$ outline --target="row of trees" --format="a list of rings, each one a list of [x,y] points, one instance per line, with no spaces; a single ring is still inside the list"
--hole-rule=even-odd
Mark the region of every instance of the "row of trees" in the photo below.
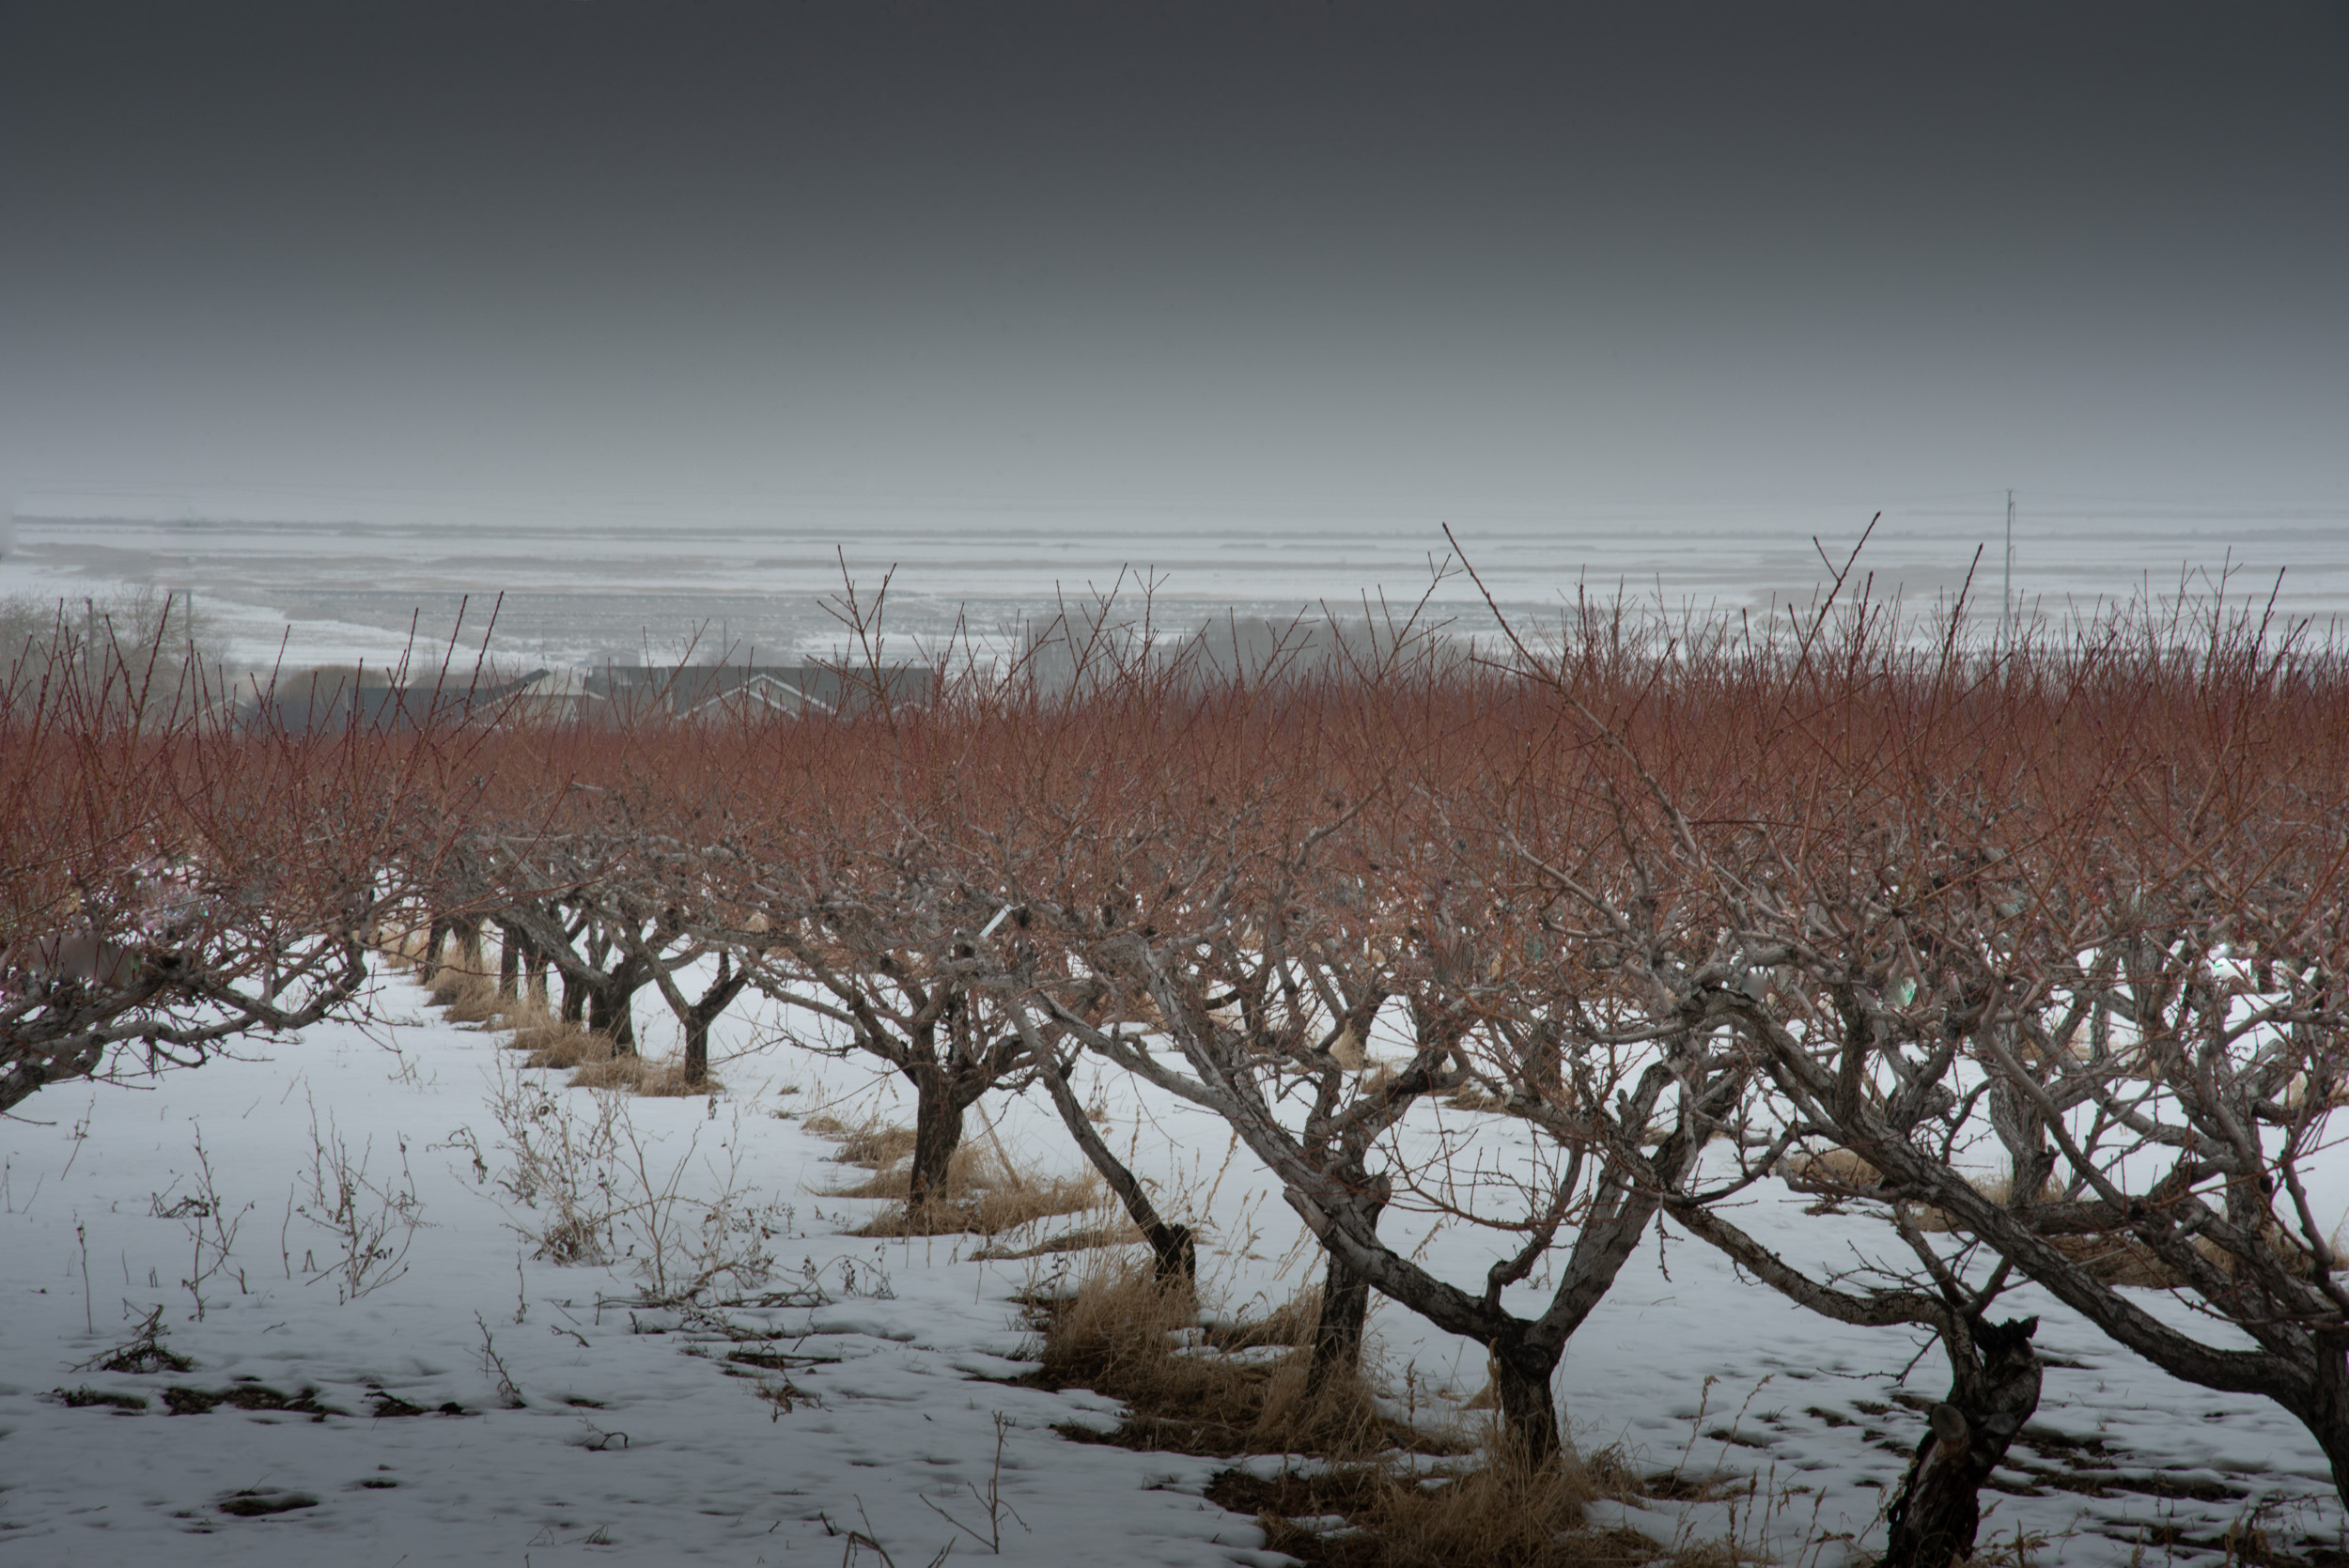
[[[910,1218],[929,1212],[972,1104],[1040,1084],[1176,1278],[1196,1244],[1090,1128],[1066,1083],[1080,1058],[1112,1065],[1225,1120],[1324,1248],[1327,1273],[1312,1374],[1321,1384],[1352,1370],[1368,1291],[1487,1347],[1509,1444],[1534,1465],[1559,1450],[1552,1379],[1566,1346],[1653,1225],[1676,1224],[1803,1307],[1846,1324],[1912,1324],[1939,1340],[1952,1376],[1895,1503],[1890,1560],[1941,1564],[1971,1549],[1978,1490],[2039,1398],[2031,1323],[2001,1304],[2030,1281],[2175,1377],[2274,1400],[2307,1424],[2349,1490],[2349,1315],[2318,1175],[2349,1066],[2341,873],[2349,852],[2349,668],[2254,621],[2123,615],[2011,647],[1922,639],[1884,607],[1828,607],[1775,628],[1586,614],[1475,659],[1405,624],[1299,679],[1268,669],[1217,682],[1096,625],[1071,628],[1077,676],[1044,686],[1019,669],[946,683],[918,710],[879,699],[833,718],[605,731],[474,724],[406,737],[170,737],[51,722],[40,767],[8,765],[10,831],[38,812],[81,857],[46,873],[30,831],[10,840],[5,1049],[41,1077],[92,1068],[98,1011],[117,1041],[305,1016],[193,977],[253,974],[252,992],[341,1001],[356,981],[292,955],[351,953],[368,921],[426,907],[460,946],[494,931],[515,974],[559,977],[567,1009],[627,1046],[645,989],[677,1014],[695,1072],[719,1013],[752,988],[815,1018],[805,1043],[873,1055],[905,1077],[918,1102]],[[1811,1272],[1748,1228],[1746,1204],[1777,1183],[1882,1217],[1886,1255],[1842,1276]],[[1404,1208],[1486,1237],[1481,1274],[1449,1278],[1381,1231]],[[153,884],[121,868],[168,863],[204,885],[203,923],[149,928]],[[2145,1307],[2145,1288],[2181,1293],[2209,1327],[2188,1333]],[[127,956],[85,973],[61,955],[84,930]],[[102,768],[132,777],[128,816],[97,811]],[[1430,1142],[1433,1101],[1480,1108]],[[38,1052],[54,1019],[83,1053]]]

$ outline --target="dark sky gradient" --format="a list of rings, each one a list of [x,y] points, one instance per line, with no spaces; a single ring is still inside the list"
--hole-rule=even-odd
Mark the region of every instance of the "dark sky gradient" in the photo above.
[[[2349,10],[2321,4],[1507,6],[811,4],[0,4],[0,490],[280,487],[289,493],[910,498],[1464,508],[1601,500],[1870,500],[1999,486],[2154,497],[2349,499]]]

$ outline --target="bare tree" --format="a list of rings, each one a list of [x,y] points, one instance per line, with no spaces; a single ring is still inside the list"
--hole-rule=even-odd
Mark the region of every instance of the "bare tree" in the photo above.
[[[64,1079],[196,1063],[247,1030],[297,1030],[351,1003],[366,979],[365,951],[377,927],[412,907],[437,876],[449,833],[471,808],[475,791],[461,764],[474,737],[449,731],[382,740],[355,736],[318,741],[236,724],[199,704],[148,706],[139,694],[144,675],[117,648],[102,677],[18,681],[0,692],[0,1110]]]

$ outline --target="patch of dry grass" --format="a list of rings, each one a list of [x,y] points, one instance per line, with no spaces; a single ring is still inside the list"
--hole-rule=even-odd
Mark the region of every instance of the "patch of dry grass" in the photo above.
[[[593,1034],[580,1022],[563,1020],[537,1001],[527,997],[510,1006],[504,1018],[511,1032],[507,1047],[538,1056],[552,1052],[570,1053],[572,1059],[560,1062],[530,1062],[527,1065],[571,1066],[592,1056],[610,1054],[610,1042],[601,1035]],[[583,1042],[601,1042],[600,1050]]]
[[[651,1062],[633,1052],[622,1051],[607,1034],[554,1017],[533,1001],[505,1003],[502,1016],[513,1030],[508,1048],[527,1052],[525,1067],[572,1071],[569,1086],[593,1089],[618,1089],[651,1097],[692,1097],[722,1091],[723,1085],[711,1077],[695,1081],[687,1078],[682,1058]]]
[[[444,971],[428,993],[433,1005],[443,1008],[449,1021],[463,1024],[486,1024],[503,1022],[517,1005],[511,999],[499,998],[494,983],[485,976]]]
[[[1394,1448],[1425,1449],[1443,1445],[1379,1415],[1370,1388],[1354,1382],[1304,1398],[1305,1356],[1295,1348],[1311,1333],[1319,1307],[1303,1296],[1261,1320],[1200,1328],[1195,1296],[1187,1286],[1159,1283],[1149,1258],[1126,1252],[1088,1258],[1072,1295],[1030,1303],[1037,1338],[1030,1352],[1041,1366],[1024,1381],[1049,1388],[1082,1387],[1126,1402],[1129,1414],[1107,1440],[1125,1446],[1221,1456],[1257,1452],[1305,1452],[1357,1458]],[[1073,1430],[1067,1435],[1101,1440],[1096,1434]]]
[[[910,1158],[916,1137],[911,1129],[869,1119],[854,1126],[819,1114],[801,1123],[809,1130],[838,1141],[837,1161],[871,1171],[865,1179],[823,1188],[824,1196],[896,1200],[901,1206],[877,1217],[855,1234],[895,1237],[969,1233],[993,1236],[1053,1216],[1082,1212],[1099,1205],[1107,1195],[1098,1176],[1089,1172],[1075,1177],[1048,1177],[1012,1168],[1001,1156],[966,1141],[951,1157],[943,1188],[918,1210],[905,1205],[910,1195]]]
[[[1421,1451],[1455,1446],[1448,1439],[1424,1431],[1404,1435],[1379,1411],[1374,1389],[1361,1376],[1340,1377],[1315,1393],[1306,1389],[1310,1356],[1303,1350],[1272,1362],[1248,1437],[1256,1452],[1306,1453],[1342,1457],[1370,1455],[1397,1447],[1398,1436],[1408,1436],[1408,1446]]]
[[[636,1086],[636,1094],[648,1097],[696,1097],[723,1092],[723,1084],[713,1077],[706,1076],[698,1079],[689,1077],[682,1057],[646,1063]]]
[[[614,1050],[599,1058],[583,1061],[577,1065],[568,1082],[570,1087],[636,1092],[640,1089],[648,1072],[647,1064],[634,1053],[623,1053]]]
[[[1226,1351],[1238,1351],[1268,1346],[1301,1347],[1310,1345],[1319,1320],[1322,1294],[1319,1285],[1310,1285],[1260,1317],[1237,1319],[1206,1327],[1203,1331],[1208,1342]]]
[[[1070,1428],[1074,1438],[1215,1456],[1289,1452],[1334,1461],[1309,1472],[1267,1478],[1236,1468],[1218,1475],[1207,1496],[1225,1508],[1259,1516],[1268,1548],[1335,1568],[1611,1568],[1666,1561],[1691,1568],[1731,1559],[1710,1544],[1677,1555],[1636,1531],[1589,1529],[1584,1507],[1597,1496],[1638,1496],[1640,1483],[1618,1456],[1605,1453],[1587,1463],[1569,1453],[1538,1471],[1479,1462],[1474,1454],[1501,1452],[1497,1432],[1415,1429],[1381,1415],[1369,1384],[1352,1380],[1306,1401],[1307,1342],[1319,1316],[1319,1291],[1310,1288],[1259,1319],[1200,1328],[1195,1299],[1187,1288],[1160,1286],[1147,1258],[1129,1252],[1088,1259],[1071,1294],[1030,1304],[1036,1338],[1028,1352],[1041,1366],[1022,1381],[1048,1388],[1083,1387],[1125,1402],[1128,1414],[1109,1436]]]
[[[720,1086],[714,1079],[691,1079],[681,1059],[651,1061],[637,1054],[614,1050],[606,1041],[606,1055],[579,1062],[569,1081],[570,1087],[623,1090],[644,1097],[696,1097],[719,1092]]]
[[[573,1022],[552,1021],[516,1030],[511,1047],[528,1052],[525,1066],[535,1068],[568,1069],[610,1060],[616,1054],[616,1048],[608,1036]]]
[[[1882,1182],[1881,1172],[1868,1161],[1847,1149],[1831,1148],[1820,1152],[1790,1154],[1782,1166],[1786,1178],[1796,1182],[1865,1189],[1878,1188]]]
[[[964,1144],[951,1159],[943,1188],[918,1209],[901,1206],[877,1217],[856,1234],[873,1236],[905,1236],[968,1233],[993,1236],[1050,1217],[1085,1211],[1102,1203],[1107,1192],[1098,1176],[1089,1172],[1078,1177],[1041,1177],[1014,1171],[994,1154]],[[910,1196],[910,1161],[879,1170],[865,1182],[830,1194],[905,1200]]]
[[[883,1124],[874,1117],[850,1127],[832,1118],[820,1116],[802,1124],[811,1131],[838,1140],[839,1147],[833,1157],[840,1162],[881,1171],[911,1157],[917,1140],[912,1128]],[[887,1196],[892,1194],[877,1192],[841,1195]],[[901,1182],[895,1196],[904,1197],[904,1186]]]
[[[1104,1223],[1081,1227],[1018,1248],[985,1247],[969,1255],[974,1260],[1019,1261],[1063,1253],[1143,1245],[1143,1237],[1130,1220],[1118,1216]]]
[[[1288,1474],[1268,1479],[1230,1470],[1217,1477],[1206,1494],[1225,1508],[1257,1514],[1268,1547],[1328,1568],[1626,1568],[1653,1561],[1686,1561],[1637,1531],[1587,1529],[1583,1507],[1595,1495],[1579,1465],[1564,1461],[1535,1471],[1494,1466],[1432,1473],[1391,1463],[1336,1467],[1312,1475]],[[1346,1520],[1343,1529],[1299,1522],[1334,1516]]]

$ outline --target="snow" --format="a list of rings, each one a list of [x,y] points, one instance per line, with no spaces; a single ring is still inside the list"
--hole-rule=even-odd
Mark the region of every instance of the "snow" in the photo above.
[[[408,981],[385,978],[366,1023],[327,1025],[143,1087],[60,1086],[26,1102],[0,1136],[0,1562],[336,1564],[879,1560],[845,1532],[870,1534],[905,1568],[951,1553],[1019,1563],[1275,1563],[1255,1525],[1202,1497],[1220,1462],[1072,1440],[1053,1429],[1114,1425],[1113,1401],[1023,1387],[1019,1295],[1065,1285],[1066,1255],[988,1261],[970,1236],[880,1241],[847,1234],[880,1205],[825,1194],[843,1176],[806,1115],[907,1114],[890,1081],[790,1047],[753,1049],[778,1021],[744,1014],[721,1026],[722,1097],[622,1101],[645,1211],[614,1230],[614,1263],[566,1266],[537,1258],[527,1233],[547,1219],[499,1187],[512,1161],[496,1112],[526,1087],[494,1035],[443,1022]],[[1947,1374],[1913,1332],[1838,1328],[1735,1278],[1716,1255],[1675,1232],[1645,1248],[1570,1347],[1558,1384],[1574,1438],[1585,1452],[1620,1444],[1637,1470],[1719,1481],[1702,1499],[1598,1509],[1667,1543],[1733,1536],[1787,1560],[1836,1565],[1870,1529],[1922,1425],[1907,1399],[1940,1397]],[[2112,1347],[2051,1300],[2019,1294],[2011,1310],[2042,1313],[2046,1397],[2016,1461],[2101,1478],[2095,1489],[1986,1494],[1991,1542],[2042,1541],[2035,1561],[2089,1563],[2217,1558],[2154,1532],[2211,1544],[2246,1519],[2280,1541],[2342,1541],[2342,1518],[2314,1443],[2275,1406],[2182,1386]],[[1204,1218],[1205,1291],[1225,1317],[1283,1300],[1319,1268],[1294,1219],[1218,1126],[1121,1078],[1084,1082],[1174,1211]],[[770,1302],[712,1315],[637,1305],[655,1226],[688,1238],[722,1199],[734,1242],[770,1252]],[[417,1208],[402,1272],[336,1270],[331,1228],[309,1219],[321,1134],[365,1166],[356,1207],[376,1213],[412,1190]],[[1425,1417],[1482,1388],[1481,1352],[1378,1303],[1372,1336],[1396,1403]],[[1863,1213],[1814,1218],[1779,1193],[1739,1212],[1739,1221],[1801,1261],[1849,1263],[1885,1239]],[[991,1106],[994,1127],[1018,1157],[1067,1171],[1078,1161],[1040,1094]],[[155,1306],[187,1373],[75,1370],[120,1343]],[[163,1413],[164,1389],[235,1390],[242,1380],[326,1408]],[[1487,1237],[1434,1229],[1423,1256],[1454,1280],[1481,1274]],[[1442,1110],[1450,1138],[1473,1129],[1488,1160],[1507,1159],[1508,1127]],[[143,1412],[62,1403],[54,1389],[144,1396]],[[594,1096],[553,1083],[558,1116],[589,1117]],[[1412,1242],[1431,1224],[1398,1203],[1387,1234]],[[1407,1125],[1405,1148],[1436,1146],[1436,1110]],[[210,1192],[216,1216],[159,1213]],[[307,1504],[247,1517],[222,1508]]]

